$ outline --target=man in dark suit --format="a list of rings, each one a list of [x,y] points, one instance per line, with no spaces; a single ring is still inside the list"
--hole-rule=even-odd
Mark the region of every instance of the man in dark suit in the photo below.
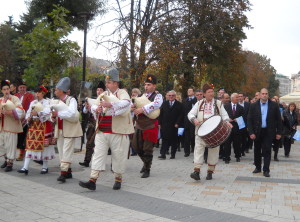
[[[241,153],[240,138],[240,130],[237,122],[236,119],[243,116],[244,112],[244,111],[243,107],[238,104],[238,95],[237,93],[233,93],[232,95],[231,93],[231,102],[224,105],[224,107],[227,112],[230,119],[230,122],[233,126],[230,136],[228,138],[225,143],[225,162],[227,165],[230,161],[231,149],[231,144],[233,144],[234,151],[236,160],[238,162],[240,162]]]
[[[244,128],[240,130],[241,132],[241,148],[242,156],[245,156],[245,152],[248,153],[249,153],[248,139],[250,139],[249,136],[247,129],[247,127]],[[245,123],[246,125],[247,123],[247,118],[249,110],[250,105],[251,104],[243,100],[245,99],[245,98],[243,93],[241,91],[238,95],[239,102],[238,104],[242,106],[244,109],[243,119]]]
[[[253,173],[260,173],[261,169],[262,157],[264,157],[263,174],[266,177],[270,177],[270,169],[269,169],[271,158],[271,153],[272,141],[275,137],[278,141],[281,137],[282,131],[282,124],[281,117],[279,109],[278,104],[270,100],[269,99],[268,89],[263,88],[260,92],[260,99],[254,103],[250,105],[248,116],[248,131],[251,139],[254,140],[254,162],[256,167]]]
[[[195,142],[195,126],[189,121],[187,116],[190,111],[197,101],[197,99],[194,95],[194,90],[191,88],[189,88],[187,92],[188,96],[183,102],[184,112],[184,138],[185,136],[184,149],[185,155],[183,156],[188,157],[190,154],[190,152],[194,152]]]
[[[170,159],[175,159],[175,155],[177,150],[178,142],[178,128],[183,126],[183,107],[181,103],[175,99],[176,97],[176,92],[173,90],[168,92],[167,96],[168,100],[163,102],[160,113],[159,119],[160,131],[161,129],[162,144],[160,152],[161,156],[157,157],[162,160],[166,159],[166,153],[169,148],[170,145],[171,147],[171,155]]]

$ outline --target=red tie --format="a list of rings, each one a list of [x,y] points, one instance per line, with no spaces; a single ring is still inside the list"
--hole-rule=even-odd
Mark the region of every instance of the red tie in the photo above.
[[[234,103],[232,111],[234,117],[236,111],[235,106],[235,105]]]

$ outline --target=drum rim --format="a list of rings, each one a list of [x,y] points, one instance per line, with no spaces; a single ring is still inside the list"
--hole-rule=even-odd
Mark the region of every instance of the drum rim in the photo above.
[[[224,142],[219,144],[216,146],[205,146],[208,148],[214,148],[219,146],[224,143],[225,143],[225,142],[229,137],[231,134],[232,128],[230,127],[226,124],[226,126],[229,130],[230,132],[224,140]]]
[[[198,129],[197,134],[199,137],[203,137],[209,135],[207,134],[212,133],[210,132],[204,135],[199,136],[198,132],[200,128],[204,123],[206,121],[211,118],[218,116],[219,116],[221,121],[218,123],[217,127],[221,124],[223,120],[222,119],[220,115],[214,115],[208,118],[200,124]]]

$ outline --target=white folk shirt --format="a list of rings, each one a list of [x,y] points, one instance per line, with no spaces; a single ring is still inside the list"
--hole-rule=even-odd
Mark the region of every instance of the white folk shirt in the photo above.
[[[35,100],[30,103],[29,109],[28,109],[26,114],[25,119],[27,119],[31,116],[32,106],[39,102],[42,104],[44,108],[43,109],[41,112],[38,112],[38,116],[32,116],[33,119],[38,119],[42,122],[46,122],[46,121],[50,120],[51,113],[50,104],[49,100],[47,99],[43,99],[39,101],[37,100]]]
[[[163,98],[161,94],[157,94],[154,99],[154,101],[142,107],[143,111],[145,114],[149,114],[151,112],[160,108],[163,102]],[[148,98],[150,97],[153,92],[150,92],[148,93],[143,94]]]

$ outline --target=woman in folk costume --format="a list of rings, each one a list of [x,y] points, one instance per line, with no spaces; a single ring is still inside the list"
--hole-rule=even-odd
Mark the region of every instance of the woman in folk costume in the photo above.
[[[5,80],[1,82],[1,90],[4,96],[0,98],[1,109],[0,110],[0,157],[3,156],[5,157],[5,162],[1,166],[1,168],[5,168],[5,172],[12,171],[13,161],[16,157],[16,153],[18,137],[18,133],[23,132],[21,120],[24,116],[24,110],[18,97],[10,95],[10,90],[9,81]]]
[[[26,176],[28,173],[28,169],[30,161],[31,160],[43,161],[43,165],[42,167],[41,174],[45,174],[48,173],[48,160],[51,160],[55,158],[55,154],[54,147],[49,146],[49,140],[52,134],[53,127],[51,122],[49,121],[51,112],[49,100],[44,98],[48,91],[44,86],[39,86],[35,91],[37,99],[31,102],[28,110],[25,117],[29,126],[29,128],[26,140],[26,152],[25,156],[24,165],[22,169],[18,170],[19,173],[24,173]]]
[[[214,91],[212,87],[208,84],[204,84],[203,91],[205,98],[201,100],[196,103],[188,114],[188,119],[196,126],[195,133],[196,134],[195,138],[194,161],[194,172],[189,176],[195,180],[200,180],[200,168],[203,164],[204,160],[204,154],[206,145],[202,138],[198,136],[197,132],[200,126],[205,120],[214,115],[221,115],[222,120],[226,121],[228,125],[232,128],[232,124],[228,122],[231,121],[230,120],[226,110],[225,109],[220,100],[214,100]],[[212,175],[214,171],[219,158],[219,151],[220,147],[219,146],[208,149],[208,160],[207,158],[208,167],[206,180],[212,180]]]

